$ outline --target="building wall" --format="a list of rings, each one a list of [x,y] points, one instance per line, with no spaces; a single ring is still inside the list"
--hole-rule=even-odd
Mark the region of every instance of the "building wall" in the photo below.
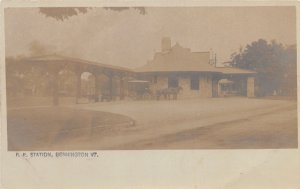
[[[200,90],[191,90],[190,88],[191,82],[191,78],[187,76],[183,76],[185,77],[181,77],[177,78],[179,79],[179,86],[180,86],[184,89],[179,93],[178,98],[180,99],[191,98],[200,97]],[[200,86],[200,82],[199,80],[199,84]]]
[[[255,78],[253,77],[248,77],[247,82],[247,97],[251,97],[249,98],[255,97]]]
[[[178,96],[179,99],[199,98],[203,98],[218,97],[223,95],[219,95],[220,91],[218,81],[223,78],[226,78],[235,82],[236,86],[234,90],[238,92],[236,95],[252,97],[256,96],[255,95],[255,81],[254,77],[250,76],[240,75],[226,76],[228,75],[214,75],[207,73],[198,73],[199,79],[199,90],[191,90],[191,80],[192,74],[186,73],[177,73],[178,83],[183,89]],[[168,76],[171,74],[149,75],[140,75],[140,79],[147,80],[151,82],[150,88],[154,93],[158,90],[168,88]],[[214,89],[214,95],[213,92],[213,87]]]
[[[212,97],[212,76],[203,74],[201,75],[200,73],[199,78],[199,90],[191,90],[191,75],[184,75],[178,76],[178,84],[184,89],[179,93],[178,97],[179,99],[198,98],[208,97]],[[152,81],[156,80],[153,78],[157,77],[157,82],[152,82],[151,88],[153,92],[154,91],[161,89],[167,88],[168,86],[168,76],[166,75],[162,75],[158,76],[153,76]]]
[[[154,78],[155,76],[152,77],[150,77],[152,78],[148,80],[150,80],[152,84],[150,85],[150,89],[153,91],[155,91],[169,87],[168,86],[168,77],[166,76],[157,76],[156,75],[157,80],[156,83],[154,82],[155,78]]]
[[[212,76],[210,75],[205,75],[201,77],[200,78],[200,85],[201,97],[212,97]]]

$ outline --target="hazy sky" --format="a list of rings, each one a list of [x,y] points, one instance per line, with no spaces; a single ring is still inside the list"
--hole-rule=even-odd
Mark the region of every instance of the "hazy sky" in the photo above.
[[[271,40],[273,39],[284,44],[296,44],[296,15],[295,8],[291,7],[237,7],[233,8],[215,7],[199,7],[197,8],[146,8],[147,14],[142,15],[136,10],[131,9],[120,12],[98,8],[90,9],[87,14],[82,14],[70,18],[62,22],[45,16],[39,13],[38,8],[11,8],[5,10],[6,55],[11,56],[29,54],[29,47],[31,42],[36,41],[46,46],[53,52],[108,64],[130,67],[137,67],[145,64],[148,60],[152,59],[154,52],[160,51],[161,38],[165,36],[171,37],[173,45],[177,42],[185,47],[191,48],[192,51],[208,51],[212,48],[217,54],[217,58],[219,62],[228,61],[231,54],[239,49],[240,46],[244,46],[249,43],[260,38]]]

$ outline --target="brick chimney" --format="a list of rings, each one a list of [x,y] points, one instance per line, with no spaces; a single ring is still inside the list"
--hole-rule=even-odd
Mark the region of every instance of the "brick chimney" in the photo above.
[[[163,37],[161,43],[161,51],[164,52],[169,52],[171,49],[171,39],[168,37]]]

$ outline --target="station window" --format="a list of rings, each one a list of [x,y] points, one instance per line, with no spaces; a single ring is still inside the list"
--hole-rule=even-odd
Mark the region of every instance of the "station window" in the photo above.
[[[190,82],[191,85],[190,86],[191,90],[199,90],[199,77],[197,76],[191,76],[191,84]]]
[[[153,79],[153,83],[156,84],[158,80],[157,76],[154,76]]]
[[[179,86],[178,83],[178,78],[174,76],[169,76],[168,79],[168,87],[171,88],[175,88]]]

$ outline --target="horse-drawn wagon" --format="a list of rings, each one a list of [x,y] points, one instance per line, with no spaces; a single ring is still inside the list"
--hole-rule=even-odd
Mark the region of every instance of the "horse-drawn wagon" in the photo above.
[[[129,81],[128,82],[128,97],[134,100],[149,100],[153,98],[153,95],[151,90],[150,89],[150,85],[151,85],[149,81],[141,80],[131,80]]]

